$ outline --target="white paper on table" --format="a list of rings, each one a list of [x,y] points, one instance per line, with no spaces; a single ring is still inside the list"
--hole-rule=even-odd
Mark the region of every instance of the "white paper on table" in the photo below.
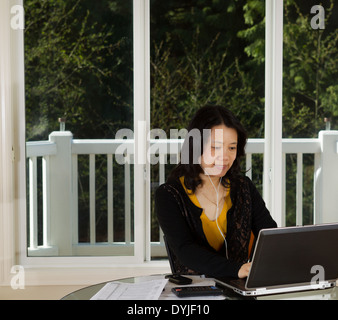
[[[166,279],[162,279],[158,280],[154,280],[135,283],[111,282],[107,283],[102,289],[93,296],[90,300],[157,300],[161,294],[168,280]]]

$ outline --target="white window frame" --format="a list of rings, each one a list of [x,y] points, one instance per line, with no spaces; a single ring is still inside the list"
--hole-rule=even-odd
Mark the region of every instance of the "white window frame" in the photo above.
[[[276,221],[278,226],[283,226],[285,219],[283,216],[283,202],[282,169],[282,101],[283,57],[283,0],[266,0],[265,24],[265,124],[264,164],[263,171],[263,197],[272,216]]]
[[[25,199],[22,193],[23,188],[20,184],[25,177],[25,172],[22,165],[25,161],[24,156],[24,150],[25,144],[21,136],[25,137],[24,129],[25,125],[24,116],[24,87],[23,78],[19,76],[23,69],[23,47],[19,45],[23,40],[23,34],[22,30],[18,30],[14,31],[11,27],[11,7],[17,4],[21,4],[21,1],[8,1],[0,1],[0,39],[1,43],[0,50],[0,178],[0,270],[0,283],[7,283],[12,267],[17,264],[16,255],[18,248],[16,247],[18,235],[20,230],[16,228],[16,222],[18,217],[18,213],[25,206]],[[17,63],[10,63],[13,61]]]
[[[23,0],[2,0],[0,4],[0,117],[0,174],[2,178],[0,190],[0,283],[8,282],[12,265],[21,264],[34,275],[40,270],[44,270],[47,279],[54,271],[50,267],[64,267],[74,275],[74,268],[82,268],[127,266],[152,266],[150,248],[150,164],[135,164],[134,177],[135,199],[135,237],[134,256],[119,257],[26,257],[26,182],[25,139],[24,43],[23,30],[11,30],[10,25],[11,15],[10,8],[15,5],[23,5]],[[264,171],[264,198],[274,218],[281,226],[282,214],[281,170],[275,170],[281,167],[282,76],[283,0],[266,0],[266,81],[265,128]],[[146,151],[149,147],[148,135],[150,124],[150,48],[150,5],[149,0],[133,0],[134,60],[134,128],[135,142],[135,159],[146,159]],[[43,280],[40,275],[33,284]],[[68,276],[65,276],[67,283],[71,282]]]
[[[75,256],[63,257],[59,256],[55,257],[29,257],[24,250],[27,246],[25,238],[22,238],[20,244],[21,249],[20,264],[40,267],[44,265],[51,266],[58,266],[62,267],[70,265],[75,266],[92,265],[90,266],[107,265],[120,265],[139,264],[150,260],[150,256],[147,260],[145,251],[150,251],[150,240],[145,247],[146,231],[146,220],[151,221],[145,217],[149,216],[149,206],[150,202],[146,201],[146,197],[150,195],[150,174],[149,165],[146,164],[147,136],[149,125],[150,106],[149,55],[149,0],[133,0],[133,20],[134,84],[134,138],[136,143],[134,145],[134,155],[135,159],[134,170],[134,233],[135,237],[134,246],[134,254],[130,256],[89,256],[83,257]],[[21,226],[25,225],[22,234],[26,235],[26,210],[21,210],[20,215]]]

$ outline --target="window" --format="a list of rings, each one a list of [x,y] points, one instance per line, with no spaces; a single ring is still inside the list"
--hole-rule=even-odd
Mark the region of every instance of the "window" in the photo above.
[[[103,1],[95,5],[90,1],[44,1],[26,0],[25,59],[26,70],[27,176],[27,228],[28,256],[133,255],[135,238],[134,179],[137,174],[132,163],[135,159],[130,153],[122,167],[115,159],[115,152],[108,152],[100,139],[114,139],[119,129],[130,129],[122,138],[133,139],[132,131],[138,132],[134,124],[143,120],[150,121],[149,128],[162,130],[170,139],[170,129],[183,129],[192,115],[202,104],[210,103],[227,105],[242,120],[251,138],[262,138],[264,134],[264,96],[265,0],[253,0],[246,3],[232,3],[189,1],[153,1],[142,4],[123,1]],[[134,14],[146,17],[149,8],[151,15],[144,25],[150,24],[150,116],[147,120],[147,106],[143,105],[145,117],[137,116],[139,99],[133,99],[137,94],[132,83],[140,84],[135,75],[138,65],[133,65],[132,27]],[[149,205],[145,204],[145,220],[150,219],[150,238],[153,258],[166,255],[153,208],[153,197]],[[162,182],[177,160],[177,153],[159,156],[169,165],[151,165],[151,192]],[[262,154],[252,155],[251,165],[260,169],[253,171],[252,177],[262,190]],[[146,73],[148,54],[144,51],[144,59],[134,56],[145,68],[142,72]],[[142,41],[146,45],[148,35],[144,34],[139,38],[134,35],[134,41]],[[68,153],[55,158],[55,152],[68,147]],[[60,171],[65,173],[65,180],[58,182]],[[38,148],[45,148],[46,154],[38,154]],[[146,221],[143,229],[149,230]],[[115,150],[119,148],[115,138]],[[39,145],[37,141],[48,141]],[[91,142],[82,139],[96,139]]]
[[[134,255],[133,165],[129,153],[124,164],[118,162],[113,151],[119,145],[113,144],[106,146],[103,139],[114,139],[119,129],[133,131],[133,1],[103,1],[79,0],[48,1],[24,0],[26,22],[25,37],[26,129],[27,149],[27,238],[28,256]],[[84,139],[98,139],[79,144]]]
[[[336,63],[337,57],[337,27],[338,5],[332,0],[318,2],[313,0],[302,3],[295,1],[285,1],[284,8],[284,45],[283,56],[284,60],[283,103],[284,118],[283,127],[283,136],[295,138],[313,138],[318,136],[318,132],[327,128],[334,130],[338,128],[337,120],[338,115],[337,106],[337,82],[338,68]]]
[[[226,106],[238,116],[248,131],[249,138],[264,138],[264,95],[265,25],[265,0],[227,2],[221,1],[169,1],[153,0],[150,7],[151,55],[151,104],[150,117],[151,129],[161,129],[162,134],[159,138],[173,139],[165,150],[180,150],[174,139],[184,138],[182,129],[186,128],[193,114],[204,104],[218,104]],[[152,192],[160,184],[164,182],[168,174],[177,162],[178,156],[175,151],[171,154],[163,154],[159,151],[159,162],[152,167]],[[255,170],[249,170],[257,186],[262,187],[262,173],[263,159],[262,154],[255,154],[251,162]],[[162,235],[153,209],[152,218],[151,241],[163,242]],[[156,247],[152,247],[153,258],[161,254]]]
[[[139,145],[146,140],[145,129],[159,130],[171,139],[171,128],[180,133],[196,110],[205,103],[225,104],[239,117],[249,132],[250,138],[264,138],[265,1],[259,0],[232,3],[191,1],[118,1],[106,0],[94,5],[92,1],[82,0],[41,2],[34,0],[25,0],[26,22],[25,36],[27,152],[27,239],[29,256],[82,256],[98,255],[133,256],[137,251],[134,245],[137,241],[145,242],[145,259],[164,257],[165,253],[160,231],[153,209],[153,192],[177,161],[177,153],[160,155],[166,165],[137,163],[141,158],[145,158],[152,141]],[[251,176],[262,190],[262,178],[263,157],[260,153],[252,156],[251,163]],[[135,232],[135,218],[142,221],[138,241]],[[134,193],[136,179],[145,193]],[[122,163],[116,160],[117,149],[124,151],[118,156],[125,157]],[[152,183],[144,182],[144,174],[150,174]],[[141,50],[136,53],[135,43],[140,44]],[[150,96],[147,98],[148,82],[150,81]],[[140,33],[132,35],[132,27]],[[150,37],[146,30],[150,23]],[[142,204],[138,207],[135,196]],[[146,52],[149,40],[150,53]]]
[[[326,129],[333,130],[338,128],[337,121],[338,117],[337,82],[338,73],[337,60],[337,48],[338,34],[337,29],[338,5],[332,0],[325,1],[308,1],[304,2],[294,1],[284,1],[283,54],[283,138],[317,138],[320,131]],[[292,153],[287,155],[285,161],[289,173],[286,178],[286,225],[312,224],[314,214],[314,192],[313,194],[315,158],[313,154],[303,154]],[[302,196],[297,205],[296,193],[296,185],[302,185]],[[304,173],[303,179],[296,181],[296,171],[302,169]],[[296,211],[301,215],[298,219]]]

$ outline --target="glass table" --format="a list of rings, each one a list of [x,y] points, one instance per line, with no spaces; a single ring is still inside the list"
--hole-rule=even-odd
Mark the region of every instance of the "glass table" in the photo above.
[[[247,300],[245,299],[254,300],[338,300],[338,287],[320,290],[282,294],[263,296],[252,298],[253,297],[247,298],[242,296],[229,289],[224,291],[224,296],[208,297],[178,298],[171,292],[171,288],[179,285],[168,282],[158,300],[198,300],[198,298],[205,300],[208,299],[213,300],[217,299],[230,300]],[[98,284],[92,285],[73,292],[63,297],[62,300],[89,300],[109,282],[104,282]],[[152,275],[150,276],[134,277],[116,280],[117,281],[127,283],[137,283],[145,281],[165,279],[165,275]],[[191,285],[214,285],[215,283],[212,278],[206,278],[202,276],[189,276],[193,281]]]

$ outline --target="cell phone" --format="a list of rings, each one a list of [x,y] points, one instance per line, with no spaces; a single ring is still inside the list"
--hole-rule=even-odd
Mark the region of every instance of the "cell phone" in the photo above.
[[[190,287],[178,287],[172,288],[172,291],[176,296],[181,297],[185,297],[204,296],[214,296],[221,295],[223,294],[223,290],[215,286],[192,286]]]
[[[176,274],[170,274],[172,275],[167,275],[165,278],[169,279],[170,282],[181,285],[191,284],[192,283],[192,279]]]

